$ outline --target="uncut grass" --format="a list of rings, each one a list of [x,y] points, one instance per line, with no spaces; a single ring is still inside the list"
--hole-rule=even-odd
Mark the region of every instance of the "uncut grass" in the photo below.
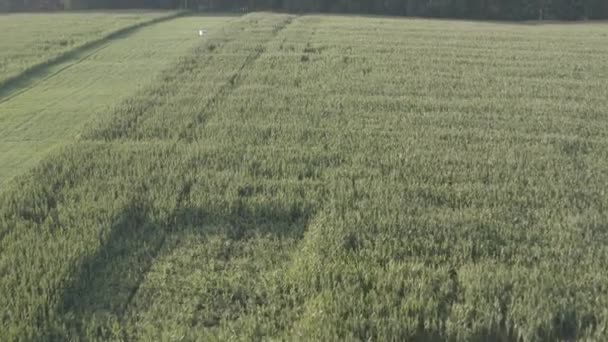
[[[253,339],[456,340],[543,340],[604,339],[608,327],[606,275],[606,138],[601,128],[608,103],[596,85],[605,85],[605,65],[597,61],[604,48],[593,44],[605,26],[526,26],[487,24],[442,22],[315,16],[296,17],[255,13],[230,26],[221,40],[208,42],[164,76],[163,83],[126,102],[85,134],[86,138],[13,183],[0,200],[0,266],[2,297],[4,336],[121,339],[249,340]],[[515,58],[479,60],[480,45],[497,56],[510,52]],[[556,73],[577,68],[589,82],[577,82],[574,76]],[[548,86],[541,87],[532,74],[544,77]],[[471,64],[452,62],[455,54]],[[541,45],[534,55],[528,48]]]
[[[168,15],[166,12],[151,12],[108,12],[41,14],[20,14],[0,15],[0,86],[4,85],[7,80],[15,78],[25,71],[37,65],[43,64],[89,42],[100,39],[116,31],[157,18]]]

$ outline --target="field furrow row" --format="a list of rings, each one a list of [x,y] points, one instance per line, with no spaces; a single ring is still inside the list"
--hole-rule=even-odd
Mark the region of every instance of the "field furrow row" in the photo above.
[[[81,138],[45,159],[28,173],[13,180],[0,195],[0,294],[0,334],[0,339],[59,340],[410,340],[485,341],[604,340],[608,331],[608,218],[606,128],[608,70],[598,57],[607,47],[594,45],[606,26],[591,25],[580,28],[335,16],[252,13],[223,24],[156,78],[156,82],[137,91],[82,130]],[[507,49],[515,58],[490,60]]]

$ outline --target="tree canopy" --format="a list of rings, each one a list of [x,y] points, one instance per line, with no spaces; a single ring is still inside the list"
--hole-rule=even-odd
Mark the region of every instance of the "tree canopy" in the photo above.
[[[608,1],[604,0],[0,0],[0,10],[11,11],[110,8],[182,8],[187,7],[191,9],[223,11],[244,10],[273,10],[295,12],[349,13],[456,18],[519,20],[548,19],[570,20],[593,19],[608,19]]]

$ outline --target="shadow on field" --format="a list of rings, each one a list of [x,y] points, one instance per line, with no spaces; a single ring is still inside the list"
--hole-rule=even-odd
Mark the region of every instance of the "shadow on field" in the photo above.
[[[163,16],[139,23],[120,29],[76,47],[47,60],[34,65],[25,70],[19,74],[0,82],[0,103],[5,102],[24,91],[30,88],[37,83],[53,76],[91,57],[114,40],[125,39],[132,35],[141,29],[180,17],[230,17],[239,18],[242,14],[228,13],[208,13],[186,12],[176,12],[175,14]],[[59,70],[53,70],[53,66],[66,63],[65,67]],[[115,12],[109,11],[99,11],[98,13],[106,13],[110,14]]]
[[[165,241],[172,234],[192,233],[204,235],[225,234],[229,239],[242,241],[257,235],[273,235],[279,238],[301,238],[313,213],[312,209],[297,207],[286,207],[275,202],[271,205],[253,205],[239,200],[227,207],[216,210],[185,205],[173,211],[164,222],[158,222],[150,218],[157,212],[144,202],[134,202],[127,208],[116,222],[96,253],[86,258],[74,269],[70,284],[65,289],[60,298],[59,316],[77,339],[94,337],[104,339],[114,338],[108,330],[115,323],[122,325],[128,308],[159,254],[166,253]]]
[[[182,15],[180,12],[175,14],[152,19],[123,28],[64,52],[55,57],[32,66],[15,76],[0,82],[0,103],[8,101],[13,97],[30,88],[36,83],[56,75],[61,72],[89,58],[113,40],[122,39],[128,37],[142,28],[170,20]],[[53,71],[53,67],[63,63],[68,63],[65,67],[59,70]]]

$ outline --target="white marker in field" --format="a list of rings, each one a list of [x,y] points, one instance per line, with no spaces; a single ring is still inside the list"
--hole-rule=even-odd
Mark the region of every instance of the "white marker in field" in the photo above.
[[[207,34],[207,30],[205,30],[201,29],[200,31],[199,29],[199,36],[201,36],[201,37],[206,35]]]

